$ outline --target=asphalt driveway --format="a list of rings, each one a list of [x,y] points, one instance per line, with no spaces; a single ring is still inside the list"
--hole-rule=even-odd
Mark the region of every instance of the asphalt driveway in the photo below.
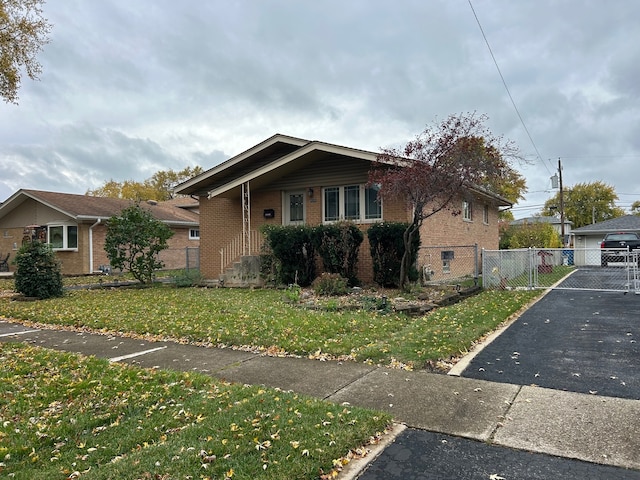
[[[640,296],[633,293],[588,291],[555,290],[550,292],[528,310],[502,334],[475,356],[461,375],[470,378],[523,385],[533,385],[560,390],[640,400]]]

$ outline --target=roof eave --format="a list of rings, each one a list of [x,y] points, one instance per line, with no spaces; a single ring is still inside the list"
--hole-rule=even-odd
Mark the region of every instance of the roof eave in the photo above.
[[[201,174],[178,185],[173,189],[174,193],[180,195],[191,194],[198,190],[197,185],[225,170],[237,164],[260,151],[278,142],[288,143],[293,145],[302,146],[310,142],[307,140],[280,134],[276,134],[269,138],[241,153],[232,157],[225,161]]]
[[[241,185],[289,163],[315,150],[321,150],[329,153],[344,154],[356,158],[358,158],[372,162],[376,160],[378,154],[363,150],[349,148],[317,141],[312,141],[291,153],[280,158],[264,166],[212,190],[208,191],[208,198],[212,198],[220,195]]]

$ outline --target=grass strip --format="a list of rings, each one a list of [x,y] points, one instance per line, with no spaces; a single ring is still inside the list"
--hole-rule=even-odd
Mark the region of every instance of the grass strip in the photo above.
[[[112,332],[129,332],[146,338],[171,339],[187,343],[267,349],[299,355],[327,354],[334,357],[388,364],[398,361],[420,369],[426,361],[449,358],[466,351],[482,336],[494,329],[512,314],[542,292],[538,291],[487,291],[449,307],[440,308],[422,317],[411,317],[401,314],[385,314],[362,310],[333,311],[309,310],[285,302],[281,290],[258,290],[155,287],[144,289],[87,290],[67,292],[64,297],[34,302],[23,302],[0,299],[0,315],[33,322]]]
[[[334,404],[274,389],[243,386],[219,382],[201,374],[148,370],[68,353],[62,353],[27,345],[0,343],[0,358],[3,368],[0,372],[0,477],[19,479],[173,479],[197,478],[212,479],[314,479],[331,471],[350,450],[362,445],[391,423],[388,414]]]

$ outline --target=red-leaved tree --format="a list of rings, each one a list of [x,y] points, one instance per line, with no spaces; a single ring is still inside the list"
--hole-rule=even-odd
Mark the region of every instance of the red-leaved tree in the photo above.
[[[403,199],[412,212],[412,220],[402,236],[405,249],[401,264],[400,285],[406,288],[411,260],[411,247],[413,238],[417,235],[425,219],[443,210],[448,210],[454,215],[461,214],[459,198],[470,198],[473,190],[482,189],[495,191],[495,186],[512,171],[510,161],[519,157],[517,148],[510,142],[504,142],[499,138],[494,137],[484,125],[487,119],[486,115],[464,114],[450,116],[440,123],[434,123],[402,148],[383,149],[369,171],[369,183],[380,185],[379,196],[383,199]]]

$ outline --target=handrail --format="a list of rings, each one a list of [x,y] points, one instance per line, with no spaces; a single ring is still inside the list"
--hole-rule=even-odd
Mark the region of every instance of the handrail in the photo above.
[[[241,233],[231,240],[227,246],[221,249],[220,248],[221,261],[221,274],[235,262],[244,255],[255,255],[259,254],[264,243],[264,239],[261,233],[256,230],[250,230],[250,241],[248,247],[248,252],[245,252],[243,247],[245,243],[244,235]]]

